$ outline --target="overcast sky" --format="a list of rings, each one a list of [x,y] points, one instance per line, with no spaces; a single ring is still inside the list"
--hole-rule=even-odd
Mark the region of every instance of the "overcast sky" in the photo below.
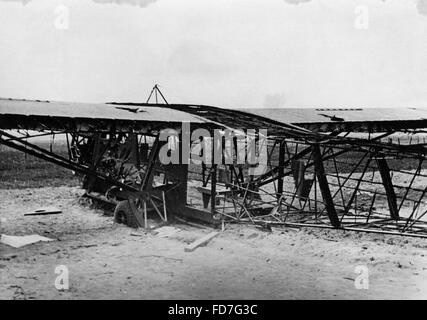
[[[427,106],[427,1],[421,0],[176,0],[0,0],[0,96],[4,97],[91,102],[120,101],[145,101],[153,85],[157,82],[170,102],[208,104],[226,107],[362,107],[388,106],[397,107]]]

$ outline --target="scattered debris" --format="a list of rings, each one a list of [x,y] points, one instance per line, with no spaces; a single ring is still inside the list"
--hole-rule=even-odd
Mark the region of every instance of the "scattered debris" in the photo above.
[[[6,255],[2,255],[0,258],[0,260],[3,260],[8,261],[17,257],[17,255],[15,254],[8,254]]]
[[[285,226],[287,227],[279,227],[281,228],[275,227],[271,227],[271,232],[276,233],[285,234],[283,233],[290,231],[297,232],[301,229]]]
[[[165,227],[157,228],[159,229],[155,230],[157,238],[158,237],[168,237],[178,232],[180,230],[176,228],[168,226],[163,226]]]
[[[251,239],[256,238],[258,237],[258,233],[255,233],[255,232],[247,236],[247,239]]]
[[[176,216],[174,216],[174,219],[181,223],[189,225],[194,227],[206,229],[210,227],[203,225],[202,224],[191,221],[188,221],[184,219],[180,218]]]
[[[95,247],[98,245],[96,244],[86,244],[88,245],[84,245],[72,246],[71,249],[76,250],[74,249],[86,248]]]
[[[338,240],[337,239],[327,238],[323,238],[324,240],[334,242],[338,242]]]
[[[160,258],[170,260],[182,262],[183,260],[184,259],[176,258],[169,257],[158,255],[142,255],[138,257],[141,258],[152,258],[152,257],[156,258]]]
[[[132,232],[131,231],[130,236],[145,236],[145,233]]]
[[[49,255],[57,253],[61,251],[62,250],[58,249],[57,250],[49,252],[41,252],[38,254],[43,255]]]
[[[44,208],[40,208],[31,212],[25,213],[24,216],[44,215],[46,215],[59,214],[63,212],[59,209],[55,207],[48,207]]]
[[[387,238],[386,243],[390,245],[394,245],[395,243],[392,238],[389,239],[388,240]]]
[[[0,243],[2,243],[11,246],[15,248],[19,248],[28,245],[43,241],[53,241],[55,240],[49,238],[38,235],[37,234],[24,236],[11,236],[2,234],[0,238]]]
[[[219,234],[219,232],[212,232],[197,240],[185,247],[185,251],[187,252],[191,252],[193,251],[199,247],[208,243],[208,242]]]
[[[282,228],[271,227],[271,231],[274,233],[278,233],[282,234],[286,231]]]
[[[256,227],[261,230],[267,232],[272,232],[272,228],[271,225],[270,225],[266,223],[261,223],[263,224],[257,224]]]

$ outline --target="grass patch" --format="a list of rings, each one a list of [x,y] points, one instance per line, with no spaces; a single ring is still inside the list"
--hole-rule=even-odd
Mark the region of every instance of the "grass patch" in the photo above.
[[[70,170],[63,168],[59,166],[15,150],[2,145],[0,148],[0,189],[35,188],[50,186],[76,186],[80,184],[78,178],[74,176]],[[55,145],[55,153],[68,158],[66,145]],[[40,147],[47,147],[43,145]]]

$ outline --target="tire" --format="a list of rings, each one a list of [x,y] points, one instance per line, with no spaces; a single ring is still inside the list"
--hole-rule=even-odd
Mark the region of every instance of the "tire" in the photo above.
[[[114,220],[115,222],[120,224],[124,224],[132,228],[138,228],[139,224],[130,207],[128,200],[124,200],[124,201],[119,202],[116,207],[114,213]]]

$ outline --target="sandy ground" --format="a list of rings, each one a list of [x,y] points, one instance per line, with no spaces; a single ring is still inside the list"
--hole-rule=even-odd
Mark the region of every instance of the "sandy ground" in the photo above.
[[[75,187],[11,190],[0,190],[0,203],[1,233],[9,235],[39,234],[56,240],[39,243],[16,249],[0,243],[0,299],[366,299],[427,299],[427,240],[394,236],[304,228],[300,229],[276,229],[272,232],[263,231],[253,226],[227,225],[225,230],[205,246],[190,252],[184,252],[185,245],[213,230],[178,224],[172,225],[180,230],[168,238],[160,237],[153,232],[145,232],[114,224],[112,218],[79,202],[78,198],[83,192]],[[55,287],[55,268],[59,265],[66,265],[69,271],[69,290],[58,291]],[[356,266],[367,266],[369,271],[369,289],[355,289]],[[63,214],[46,216],[24,216],[25,212],[52,204],[63,210]]]

